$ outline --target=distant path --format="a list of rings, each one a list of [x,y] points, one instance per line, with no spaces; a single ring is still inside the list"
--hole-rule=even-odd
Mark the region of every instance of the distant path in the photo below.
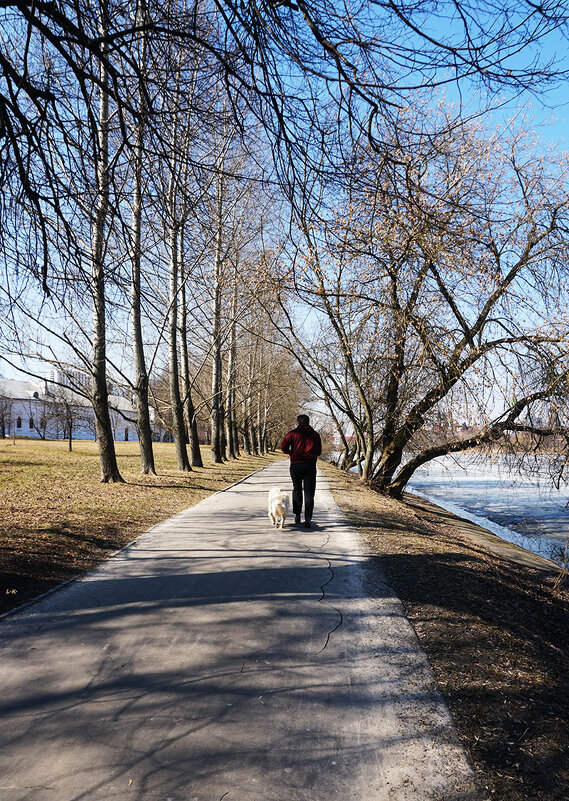
[[[452,729],[446,708],[435,691],[427,661],[397,599],[383,581],[365,582],[371,563],[356,533],[345,523],[320,473],[314,514],[318,530],[295,529],[289,520],[282,531],[271,530],[266,513],[266,493],[274,485],[290,488],[287,462],[278,462],[155,527],[94,572],[0,623],[0,801],[304,801],[474,801],[473,776]]]

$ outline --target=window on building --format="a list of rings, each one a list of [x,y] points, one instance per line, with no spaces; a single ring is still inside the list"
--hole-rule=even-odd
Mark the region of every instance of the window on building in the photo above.
[[[127,441],[129,440],[129,429],[130,428],[126,427],[124,433],[124,440]]]
[[[29,428],[31,431],[34,427],[34,419],[35,418],[31,417],[29,419]]]
[[[17,429],[21,429],[22,425],[22,421],[21,417],[18,416],[16,422],[16,427]]]

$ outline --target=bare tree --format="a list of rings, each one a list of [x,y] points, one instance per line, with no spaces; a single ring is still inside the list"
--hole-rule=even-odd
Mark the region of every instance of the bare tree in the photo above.
[[[211,396],[211,461],[220,464],[223,460],[224,447],[223,438],[225,413],[223,402],[222,373],[222,321],[223,261],[223,240],[224,230],[223,221],[224,183],[223,168],[224,156],[223,143],[216,164],[215,197],[215,246],[213,272],[212,329],[212,373]]]
[[[139,0],[136,11],[135,23],[137,28],[141,30],[137,53],[139,68],[136,93],[138,104],[138,113],[134,120],[134,141],[132,151],[132,186],[130,248],[131,273],[130,296],[133,357],[135,374],[133,384],[137,408],[137,425],[141,459],[141,470],[143,474],[155,473],[149,405],[148,373],[147,369],[142,326],[141,245],[143,190],[143,167],[145,156],[145,133],[147,128],[148,106],[145,83],[147,79],[148,23],[148,8],[144,0]]]
[[[551,428],[531,423],[531,410],[553,398],[567,378],[567,346],[569,322],[562,309],[566,283],[567,243],[564,235],[569,212],[569,172],[566,158],[548,162],[532,152],[523,136],[487,138],[466,126],[429,151],[406,150],[400,181],[393,173],[390,183],[366,153],[352,163],[352,180],[340,211],[325,228],[302,223],[306,246],[289,275],[298,296],[313,310],[318,342],[307,340],[281,299],[287,322],[279,327],[288,337],[289,347],[305,364],[314,384],[323,392],[337,420],[349,421],[348,433],[355,438],[351,457],[344,432],[344,464],[357,463],[362,477],[398,497],[416,468],[436,456],[475,447],[513,431],[552,434]],[[480,429],[470,437],[450,437],[436,446],[417,449],[417,436],[450,393],[461,391],[467,399]]]
[[[169,255],[170,261],[170,294],[169,299],[170,307],[168,333],[169,356],[170,395],[172,418],[172,428],[178,463],[178,469],[191,472],[191,466],[188,458],[186,446],[186,434],[184,421],[182,400],[180,390],[180,376],[178,350],[178,324],[179,282],[179,223],[175,216],[175,180],[173,171],[171,176],[169,193],[170,203]]]
[[[51,385],[51,394],[54,396],[50,402],[50,413],[47,419],[60,424],[63,436],[68,442],[68,451],[72,452],[74,432],[79,425],[88,423],[88,416],[84,405],[80,403],[76,394],[64,387],[55,385]]]
[[[108,90],[109,74],[104,56],[99,63],[99,103],[97,124],[93,131],[95,182],[96,193],[91,230],[91,289],[93,308],[92,400],[95,419],[96,438],[99,448],[101,475],[101,481],[123,481],[118,468],[114,446],[114,438],[110,418],[107,382],[106,335],[106,274],[104,253],[109,202],[110,170],[109,155],[109,94]],[[109,11],[105,0],[101,0],[99,8],[98,34],[104,41],[108,33],[107,18]],[[102,52],[105,56],[107,48],[106,44]]]
[[[203,462],[200,447],[197,416],[193,398],[193,380],[190,374],[190,356],[188,342],[189,337],[186,288],[189,276],[184,269],[185,260],[183,256],[180,260],[183,272],[181,276],[181,289],[179,313],[179,328],[182,371],[182,387],[184,416],[190,447],[190,458],[192,467],[203,467]],[[182,229],[181,243],[185,242],[184,229]]]
[[[237,393],[236,389],[237,377],[237,319],[238,297],[238,280],[239,270],[238,253],[236,255],[230,289],[231,298],[230,313],[230,325],[227,355],[226,384],[225,409],[226,441],[229,458],[236,458],[239,454],[239,442],[237,420]]]
[[[11,398],[7,396],[0,396],[0,436],[3,440],[9,432],[12,422],[12,408],[13,402]]]

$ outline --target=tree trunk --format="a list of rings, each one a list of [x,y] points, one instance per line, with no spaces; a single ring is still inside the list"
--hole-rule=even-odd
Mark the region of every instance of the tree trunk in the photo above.
[[[243,444],[244,450],[247,455],[251,455],[252,451],[250,438],[248,426],[245,423],[243,433]]]
[[[214,279],[212,313],[212,390],[211,413],[211,461],[215,463],[223,462],[223,409],[222,384],[221,320],[222,286],[222,219],[223,179],[220,171],[218,172],[216,190],[217,221],[216,244],[214,262]]]
[[[236,423],[235,419],[236,415],[235,401],[236,403],[236,391],[235,387],[236,379],[236,372],[235,368],[236,360],[236,345],[237,333],[236,329],[237,297],[238,292],[237,283],[237,262],[236,262],[233,280],[233,291],[231,307],[231,320],[230,337],[228,351],[227,376],[226,401],[226,439],[228,447],[229,456],[234,459],[237,457],[239,449]]]
[[[179,383],[179,367],[177,333],[178,329],[178,275],[179,271],[178,256],[178,230],[174,222],[173,186],[170,207],[171,214],[169,238],[170,252],[170,285],[169,336],[169,373],[170,395],[172,414],[172,430],[176,453],[178,469],[184,471],[192,471],[187,452],[183,409]],[[170,182],[174,183],[174,178],[172,174]]]
[[[131,321],[133,341],[133,355],[135,374],[134,390],[136,401],[138,434],[141,463],[141,470],[143,474],[155,473],[151,423],[150,420],[148,378],[144,349],[141,316],[141,235],[143,142],[146,113],[146,106],[143,89],[139,89],[139,118],[136,123],[134,148],[133,193],[131,216]],[[145,69],[147,34],[144,30],[140,45],[139,62],[141,71]],[[142,26],[146,16],[141,2],[137,11],[137,26]]]
[[[229,458],[234,459],[236,458],[236,442],[234,436],[234,412],[231,386],[229,385],[226,391],[225,418],[225,425],[226,433],[225,437],[227,445],[227,453]],[[228,381],[229,379],[229,366],[228,368]]]
[[[196,467],[203,467],[203,460],[201,454],[198,429],[197,418],[195,413],[195,409],[191,395],[189,394],[186,402],[187,414],[190,421],[189,438],[191,461],[192,465]]]
[[[256,355],[250,349],[248,359],[248,383],[246,391],[245,408],[244,426],[247,433],[247,437],[249,444],[250,453],[258,456],[258,444],[255,429],[254,431],[252,401],[253,387],[254,363],[256,360]]]
[[[240,456],[239,431],[236,416],[236,401],[234,396],[234,410],[232,419],[232,423],[233,439],[236,459]]]
[[[264,445],[262,427],[261,400],[261,392],[260,387],[257,392],[256,415],[256,432],[258,448],[260,454],[263,455],[264,453]]]
[[[265,383],[263,397],[263,410],[261,426],[261,437],[263,445],[263,452],[267,453],[270,447],[268,436],[268,424],[269,402],[270,387],[272,376],[272,372],[273,366],[271,361],[268,361],[264,371],[265,377]]]
[[[123,481],[118,468],[109,410],[106,365],[106,311],[104,253],[105,227],[109,206],[109,128],[108,75],[104,60],[100,60],[99,123],[97,133],[97,151],[95,161],[96,185],[97,193],[92,224],[91,239],[91,288],[93,308],[93,354],[92,377],[92,400],[95,422],[95,432],[99,453],[102,482],[116,482]],[[106,12],[106,4],[102,3],[101,8],[100,34],[105,37],[107,29]]]
[[[183,272],[184,256],[179,259],[182,267],[180,294],[179,332],[182,367],[182,383],[184,418],[189,440],[191,465],[195,467],[203,467],[203,462],[200,450],[196,416],[192,397],[189,360],[186,297],[186,277]],[[183,233],[179,241],[183,242]]]
[[[249,435],[251,446],[252,453],[255,455],[259,455],[259,450],[257,432],[253,423],[251,415],[249,415],[248,420],[248,427]]]
[[[379,462],[373,477],[373,483],[381,489],[385,490],[389,487],[396,472],[403,458],[403,448],[394,448],[391,443],[390,446],[384,449],[380,456]]]

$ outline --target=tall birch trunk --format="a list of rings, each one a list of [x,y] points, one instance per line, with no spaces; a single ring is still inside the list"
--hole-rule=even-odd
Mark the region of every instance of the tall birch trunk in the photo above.
[[[261,388],[260,390],[260,386],[257,392],[256,424],[257,437],[258,441],[258,447],[260,454],[265,454],[265,449],[264,442],[262,433],[262,415],[261,411],[262,401]]]
[[[72,453],[73,437],[73,416],[70,410],[71,409],[67,409],[67,415],[68,437],[68,451]]]
[[[136,123],[134,148],[133,193],[131,215],[131,286],[130,290],[131,310],[131,322],[133,341],[133,356],[135,372],[135,382],[134,389],[137,411],[137,424],[142,474],[155,474],[155,468],[149,406],[149,382],[144,350],[141,316],[141,238],[142,192],[143,142],[147,108],[143,90],[139,88],[139,118]],[[144,70],[146,55],[147,33],[143,31],[139,54],[140,69]],[[137,26],[142,26],[146,16],[142,2],[137,9]]]
[[[214,262],[214,279],[212,309],[212,382],[211,389],[212,393],[211,406],[211,462],[218,463],[223,463],[223,415],[221,325],[222,282],[223,255],[222,251],[223,243],[222,209],[223,199],[223,179],[220,168],[218,170],[216,184],[216,242]]]
[[[178,229],[175,223],[174,194],[175,177],[172,173],[170,192],[170,225],[169,238],[170,260],[170,285],[168,334],[169,354],[169,373],[170,395],[172,415],[172,429],[176,453],[178,470],[192,471],[187,452],[183,409],[179,381],[180,374],[178,352],[178,283],[179,269],[178,246]]]
[[[184,419],[189,441],[191,466],[196,467],[204,467],[200,449],[196,415],[192,395],[189,361],[186,295],[186,278],[183,267],[184,262],[183,253],[183,228],[180,238],[180,264],[182,265],[180,293],[179,325],[180,347],[182,366],[182,384]]]
[[[239,454],[239,446],[236,421],[236,391],[235,387],[236,379],[236,368],[237,328],[236,324],[237,302],[238,291],[237,282],[237,274],[238,272],[236,260],[233,279],[233,291],[231,307],[231,320],[230,337],[228,351],[227,376],[226,403],[226,413],[225,417],[226,427],[226,437],[228,452],[230,457],[235,459]]]
[[[179,238],[182,223],[178,214],[179,166],[178,157],[178,127],[175,119],[171,134],[170,171],[167,196],[168,204],[168,230],[167,235],[169,254],[169,304],[168,327],[169,379],[172,420],[172,431],[176,454],[178,470],[185,471],[192,471],[187,452],[183,407],[180,389],[180,374],[178,350],[178,317],[180,262],[179,249]],[[179,93],[180,72],[177,73],[173,107],[177,109]]]
[[[229,458],[236,459],[236,444],[234,436],[234,419],[233,392],[230,375],[231,365],[231,351],[229,351],[229,359],[227,369],[227,380],[225,408],[225,423],[227,451]]]
[[[245,424],[251,452],[255,455],[259,455],[257,437],[253,420],[253,407],[252,403],[253,385],[254,366],[253,359],[253,355],[250,351],[248,362],[248,384],[246,400],[246,407]]]
[[[242,412],[243,428],[242,432],[243,438],[243,449],[247,455],[251,455],[252,451],[251,447],[251,443],[249,431],[247,411],[247,398],[243,398],[242,403]]]
[[[267,431],[268,425],[268,417],[270,400],[269,399],[271,378],[272,376],[272,364],[269,360],[265,372],[265,380],[263,404],[262,426],[261,431],[261,437],[263,444],[263,452],[266,453],[270,448]]]
[[[99,91],[99,117],[96,141],[97,151],[95,157],[96,188],[97,192],[93,216],[91,235],[91,279],[93,334],[92,397],[95,422],[95,432],[99,453],[102,482],[116,482],[123,481],[118,468],[109,410],[106,363],[106,311],[104,250],[106,222],[109,208],[109,126],[108,73],[103,59],[99,67],[100,86]],[[103,38],[107,30],[107,9],[104,1],[100,7],[100,33]]]
[[[252,446],[250,434],[249,417],[249,398],[251,389],[250,386],[250,350],[247,357],[247,385],[243,379],[243,396],[241,404],[242,408],[242,423],[243,445],[246,455],[252,455]],[[250,342],[248,342],[248,347],[250,347]]]

